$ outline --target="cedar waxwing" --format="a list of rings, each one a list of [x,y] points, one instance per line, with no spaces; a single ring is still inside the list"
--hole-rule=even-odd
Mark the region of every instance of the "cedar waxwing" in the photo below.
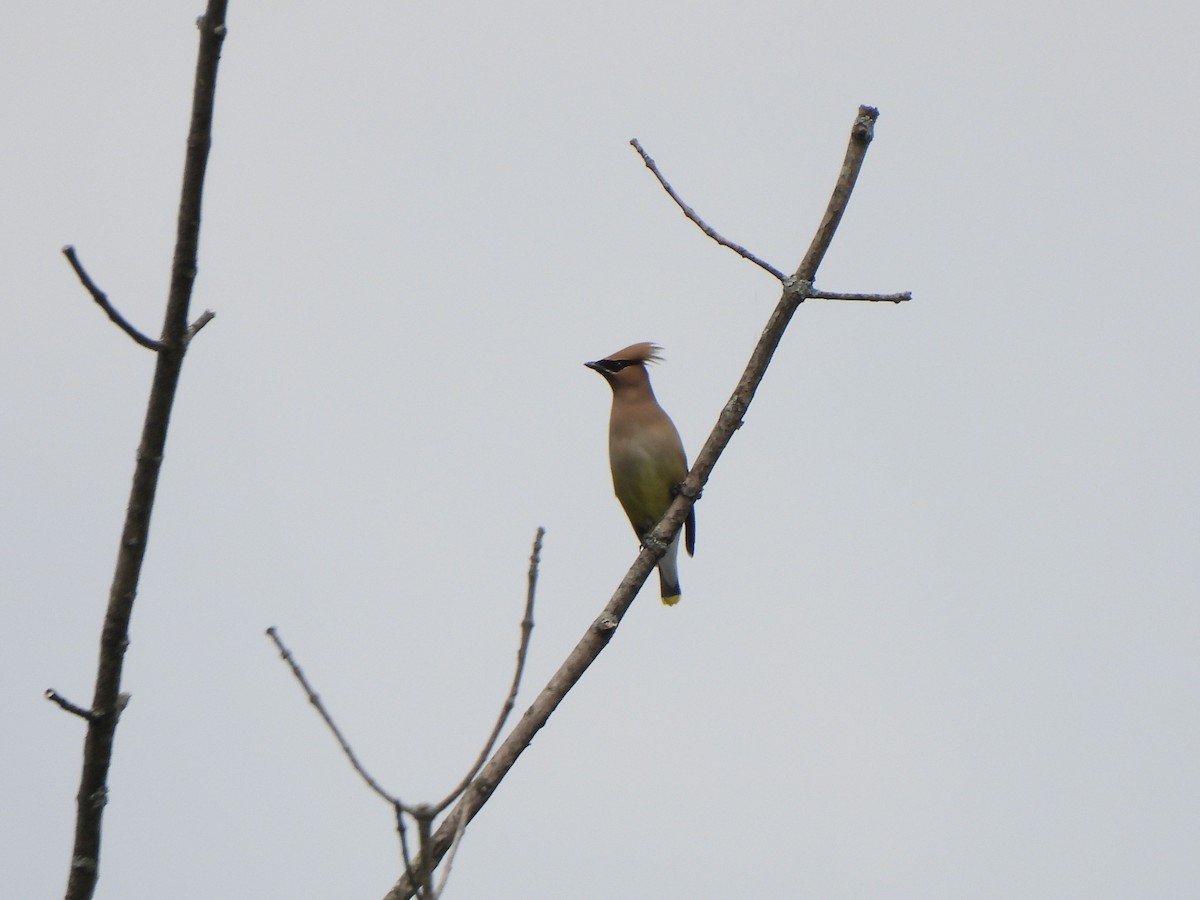
[[[605,377],[613,392],[609,431],[609,455],[615,493],[639,538],[643,539],[660,521],[673,501],[677,488],[686,478],[688,469],[684,448],[675,426],[656,400],[646,370],[646,363],[660,361],[659,346],[644,342],[632,345],[603,359],[584,364]],[[686,548],[689,556],[694,553],[695,516],[692,508],[685,523],[658,563],[662,602],[670,607],[679,601],[681,592],[677,571],[677,555],[680,537],[686,531]]]

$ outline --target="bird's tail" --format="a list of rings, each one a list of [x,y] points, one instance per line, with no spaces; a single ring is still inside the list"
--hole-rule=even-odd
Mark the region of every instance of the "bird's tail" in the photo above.
[[[661,559],[658,566],[662,603],[667,606],[673,606],[678,603],[681,598],[681,589],[678,576],[677,563],[677,556],[681,530]]]

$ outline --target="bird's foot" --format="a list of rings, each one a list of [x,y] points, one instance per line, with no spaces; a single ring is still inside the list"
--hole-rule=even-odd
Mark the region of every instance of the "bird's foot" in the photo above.
[[[700,488],[693,492],[688,489],[686,481],[671,486],[671,492],[672,496],[681,495],[693,500],[693,502],[698,501],[702,496],[704,489]]]
[[[644,549],[650,550],[661,557],[666,551],[669,545],[647,536],[641,540],[640,546]]]

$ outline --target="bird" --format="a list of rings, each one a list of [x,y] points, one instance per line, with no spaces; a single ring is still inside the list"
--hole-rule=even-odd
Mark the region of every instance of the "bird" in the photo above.
[[[609,455],[614,491],[639,539],[643,542],[665,514],[688,473],[688,466],[683,445],[675,425],[656,400],[646,368],[647,364],[661,361],[661,346],[648,342],[640,342],[585,365],[602,375],[613,391],[609,427]],[[680,530],[658,563],[662,604],[673,607],[681,596],[677,565],[680,537],[686,533],[685,546],[689,557],[694,554],[695,532],[695,509],[689,509],[685,527]]]

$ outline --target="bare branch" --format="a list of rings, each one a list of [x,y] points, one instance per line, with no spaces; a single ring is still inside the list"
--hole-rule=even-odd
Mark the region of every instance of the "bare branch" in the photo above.
[[[630,141],[631,146],[638,152],[645,164],[688,219],[694,223],[708,236],[720,245],[729,249],[768,272],[781,282],[785,280],[784,274],[743,247],[726,239],[705,223],[690,206],[686,204],[661,173],[654,161],[635,138]]]
[[[532,617],[540,557],[545,529],[539,526],[536,533],[530,558],[526,605],[521,627],[521,636],[517,657],[516,667],[510,689],[498,718],[480,754],[466,776],[442,802],[433,808],[434,815],[439,814],[458,798],[478,773],[491,752],[497,738],[514,707],[523,674],[533,623]]]
[[[407,811],[397,798],[384,789],[370,774],[360,762],[350,745],[300,668],[293,655],[283,643],[277,632],[273,626],[266,629],[267,636],[272,640],[279,651],[282,659],[288,664],[293,674],[304,690],[309,701],[313,705],[332,733],[354,769],[368,786],[379,796],[390,804],[402,810]]]
[[[162,349],[161,343],[145,335],[132,325],[111,303],[104,292],[97,286],[84,269],[73,246],[67,245],[61,250],[71,265],[85,289],[90,293],[95,301],[106,313],[110,319],[138,344],[156,352]]]
[[[897,303],[911,301],[912,297],[911,292],[888,294],[846,293],[821,291],[815,289],[808,292],[808,299],[814,299],[848,301],[888,302]]]
[[[53,689],[47,689],[44,693],[45,698],[54,703],[64,710],[91,722],[95,718],[91,710],[78,706],[61,695]]]
[[[846,208],[873,136],[875,123],[879,114],[877,109],[862,105],[853,124],[845,158],[825,213],[811,244],[793,278],[811,284],[828,249]]]
[[[90,900],[94,895],[99,872],[102,815],[108,798],[107,778],[112,759],[114,735],[127,695],[119,691],[125,653],[129,643],[129,626],[149,536],[149,528],[175,395],[186,349],[187,319],[196,269],[204,178],[210,146],[217,71],[224,37],[227,0],[209,0],[201,26],[171,278],[161,338],[152,348],[157,350],[155,372],[148,402],[101,636],[96,680],[85,742],[79,788],[76,796],[77,816],[65,900]]]
[[[409,883],[418,885],[417,897],[432,898],[441,892],[433,889],[433,873],[444,854],[433,855],[428,849],[434,819],[458,798],[475,777],[490,753],[498,736],[514,707],[524,671],[533,624],[533,611],[540,556],[545,529],[539,527],[536,532],[530,559],[526,602],[515,671],[510,689],[498,718],[481,753],[462,782],[437,806],[422,804],[411,807],[407,806],[380,785],[362,764],[351,746],[301,669],[294,656],[282,641],[275,626],[268,628],[266,632],[304,691],[308,699],[326,724],[354,769],[373,792],[385,800],[393,807],[406,877]],[[409,848],[404,817],[407,813],[416,821],[421,852],[414,863]],[[458,832],[459,837],[466,824],[463,820]],[[446,877],[444,873],[441,880],[444,887]]]
[[[733,434],[741,427],[744,416],[793,313],[812,291],[812,281],[840,221],[868,146],[876,111],[862,106],[852,129],[846,159],[818,232],[795,276],[783,279],[783,294],[767,323],[739,381],[699,454],[684,484],[662,520],[644,541],[644,546],[605,607],[462,796],[423,849],[435,864],[446,854],[458,830],[470,822],[577,681],[606,646],[662,552],[671,543]],[[385,896],[385,900],[399,900],[414,896],[413,879],[406,875]],[[417,870],[425,863],[418,859]]]

